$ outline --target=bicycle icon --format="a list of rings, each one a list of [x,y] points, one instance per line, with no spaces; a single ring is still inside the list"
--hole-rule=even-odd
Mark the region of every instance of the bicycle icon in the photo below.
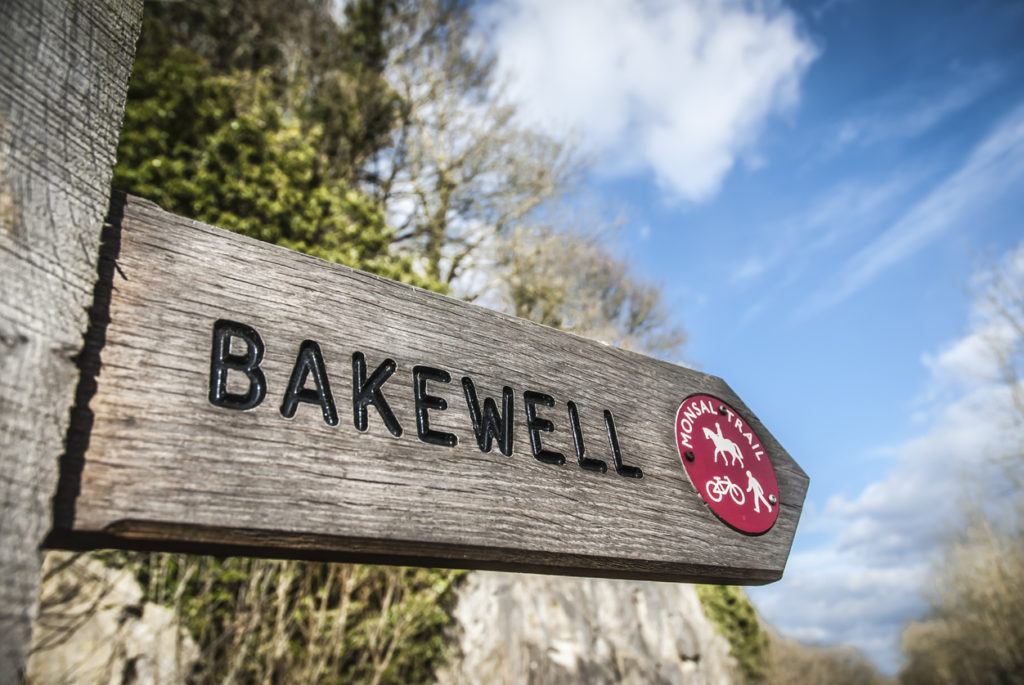
[[[745,496],[743,490],[738,484],[731,482],[728,476],[716,476],[706,482],[706,491],[710,499],[715,502],[721,502],[727,493],[737,505],[743,505],[745,501]]]

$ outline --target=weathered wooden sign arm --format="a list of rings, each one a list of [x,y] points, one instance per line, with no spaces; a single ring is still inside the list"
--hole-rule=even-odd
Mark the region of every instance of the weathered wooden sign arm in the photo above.
[[[82,387],[58,497],[52,545],[75,546],[111,545],[652,579],[759,584],[780,578],[802,506],[808,478],[722,380],[171,215],[149,202],[117,194],[106,231]]]

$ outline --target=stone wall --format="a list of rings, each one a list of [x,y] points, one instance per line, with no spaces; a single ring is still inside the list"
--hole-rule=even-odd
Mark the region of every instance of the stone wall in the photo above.
[[[541,683],[555,685],[566,683],[607,683],[727,685],[737,681],[727,643],[705,616],[693,585],[478,572],[471,574],[459,592],[455,609],[451,663],[438,674],[440,685]]]
[[[703,613],[695,588],[691,585],[502,573],[473,572],[459,589],[450,634],[451,662],[436,675],[440,685],[466,685],[603,683],[726,685],[739,682],[728,644]],[[87,556],[51,551],[45,559],[41,614],[35,626],[27,682],[36,684],[93,683],[111,685],[183,683],[199,656],[197,647],[176,621],[171,609],[143,601],[142,590],[129,571],[109,568]]]
[[[144,601],[142,589],[128,569],[112,569],[87,556],[63,552],[48,552],[44,561],[40,613],[35,623],[26,680],[29,684],[54,685],[77,683],[112,685],[182,683],[198,657],[198,649],[184,630],[180,628],[171,609]]]

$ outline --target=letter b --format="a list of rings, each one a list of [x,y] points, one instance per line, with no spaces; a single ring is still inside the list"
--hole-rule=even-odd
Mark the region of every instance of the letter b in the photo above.
[[[264,373],[260,368],[265,348],[259,333],[253,328],[244,324],[221,319],[214,323],[209,388],[209,401],[215,406],[238,410],[245,410],[254,408],[262,402],[266,394],[266,381]],[[245,394],[227,392],[228,371],[237,371],[246,375],[250,386]],[[245,354],[230,354],[231,338],[239,338],[245,343],[246,349]]]

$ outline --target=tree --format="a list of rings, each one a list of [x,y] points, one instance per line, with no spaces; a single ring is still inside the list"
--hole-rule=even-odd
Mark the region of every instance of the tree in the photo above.
[[[586,198],[575,191],[587,166],[570,139],[559,139],[521,124],[514,104],[503,97],[493,57],[474,35],[469,3],[452,0],[399,3],[386,39],[390,52],[387,76],[403,102],[391,145],[382,149],[370,164],[368,191],[381,203],[396,231],[392,244],[419,260],[426,275],[447,285],[463,298],[485,302],[521,317],[654,354],[677,356],[684,338],[664,306],[660,289],[634,276],[625,261],[614,255],[607,242],[614,236],[601,218],[582,230],[575,216],[594,213]]]
[[[484,266],[473,259],[498,238],[525,222],[534,210],[570,188],[580,167],[570,144],[525,128],[517,122],[515,106],[504,100],[496,84],[494,60],[474,37],[468,4],[455,0],[401,1],[387,36],[389,51],[388,77],[401,99],[401,109],[391,145],[381,150],[369,166],[370,193],[379,201],[397,230],[392,243],[420,257],[427,276],[452,287],[461,275]],[[462,291],[469,298],[478,293]]]
[[[1003,381],[1011,396],[1018,423],[1024,427],[1024,246],[1020,246],[983,276],[979,285],[988,315],[995,323],[989,336],[989,342],[993,356],[998,363]],[[1002,456],[1001,460],[1012,485],[1019,490],[1024,488],[1024,453],[1018,452]]]
[[[386,145],[399,110],[399,99],[383,77],[388,54],[383,35],[395,9],[391,1],[356,0],[340,4],[325,0],[228,0],[213,3],[200,0],[184,0],[149,4],[146,11],[147,23],[140,50],[178,46],[195,54],[216,74],[244,73],[265,75],[271,95],[307,134],[316,129],[316,149],[325,162],[324,171],[330,177],[355,186],[367,159]]]
[[[1024,671],[1024,570],[1024,451],[1020,442],[1024,432],[1024,334],[1024,246],[1019,247],[980,279],[982,327],[1003,387],[998,388],[1016,424],[1017,441],[1006,454],[996,455],[981,483],[975,484],[987,493],[966,504],[966,525],[949,538],[931,584],[928,615],[922,620],[909,623],[903,634],[903,649],[908,662],[899,677],[903,683],[960,683],[981,685],[1020,682]],[[991,497],[993,486],[1002,497]]]
[[[773,635],[770,643],[768,663],[768,675],[764,682],[770,685],[787,685],[791,683],[800,683],[804,685],[887,685],[894,683],[893,679],[882,675],[868,659],[857,649],[847,646],[829,646],[809,645]]]
[[[517,226],[499,243],[500,251],[495,257],[495,272],[498,277],[489,285],[504,302],[505,307],[517,316],[589,337],[617,346],[659,356],[677,355],[686,337],[673,320],[663,302],[660,288],[633,275],[627,263],[613,255],[609,245],[614,243],[614,233],[553,228],[542,224]]]
[[[180,44],[164,42],[169,30],[156,18],[146,19],[129,93],[113,185],[154,200],[167,210],[337,262],[426,287],[439,285],[416,275],[409,257],[394,256],[389,247],[392,234],[376,204],[350,187],[319,150],[325,135],[324,127],[297,119],[275,95],[274,77],[266,70],[217,72],[203,58]]]
[[[935,577],[929,615],[922,621],[912,622],[903,633],[903,648],[908,661],[900,675],[900,681],[911,685],[924,684],[961,683],[965,685],[991,685],[1019,682],[1024,671],[1024,598],[1024,507],[1018,500],[1013,522],[1000,525],[978,511],[974,513],[967,526],[948,543]]]

